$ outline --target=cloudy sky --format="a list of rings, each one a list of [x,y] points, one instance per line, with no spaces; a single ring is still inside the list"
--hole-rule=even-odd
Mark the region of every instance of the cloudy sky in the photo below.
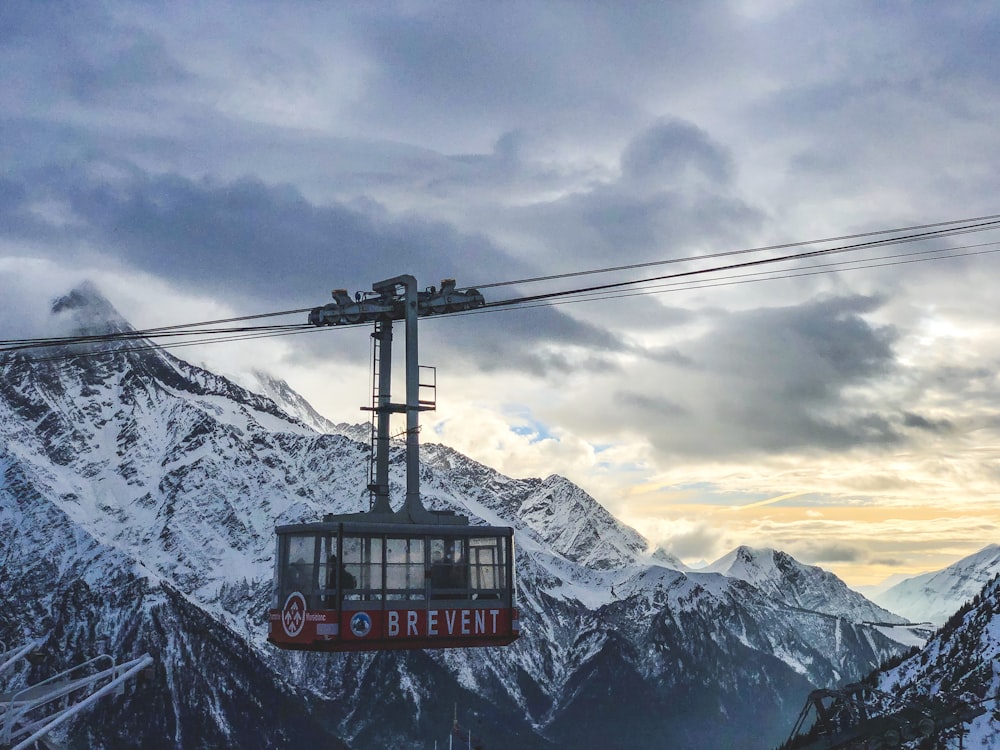
[[[993,2],[936,3],[762,0],[723,2],[355,2],[67,3],[16,0],[0,3],[0,336],[14,339],[46,332],[48,301],[90,278],[136,327],[148,327],[325,304],[333,287],[367,291],[378,280],[410,272],[425,286],[451,276],[494,300],[722,265],[729,257],[527,284],[491,284],[997,214],[1000,155],[1000,8]],[[438,367],[438,411],[426,417],[423,439],[440,440],[512,476],[567,475],[652,540],[690,562],[717,557],[739,543],[779,547],[861,584],[942,566],[997,540],[1000,522],[1000,367],[997,232],[983,232],[764,269],[772,276],[731,278],[734,272],[644,294],[423,321],[420,359]],[[179,350],[178,355],[231,374],[258,367],[287,379],[332,420],[358,422],[368,394],[368,336],[356,328]],[[836,270],[824,264],[849,260],[874,267]]]

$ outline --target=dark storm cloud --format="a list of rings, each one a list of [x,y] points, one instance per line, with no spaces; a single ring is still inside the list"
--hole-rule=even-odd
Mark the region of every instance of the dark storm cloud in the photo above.
[[[446,346],[463,356],[474,368],[488,372],[504,371],[529,373],[538,377],[575,375],[583,377],[615,371],[619,366],[612,355],[627,350],[619,336],[608,330],[573,318],[555,308],[540,307],[523,310],[512,310],[480,315],[428,320],[420,334],[433,347]]]
[[[714,184],[723,185],[729,182],[734,172],[734,167],[731,155],[713,142],[706,132],[690,123],[675,120],[659,123],[634,138],[622,155],[621,162],[623,179],[645,183],[674,185],[683,182],[688,173],[694,172]]]
[[[881,446],[899,443],[897,409],[891,404],[871,405],[855,396],[856,388],[891,377],[896,367],[893,345],[897,334],[891,327],[875,326],[862,317],[883,305],[879,298],[856,296],[817,299],[802,304],[730,313],[711,313],[708,332],[699,339],[678,345],[673,358],[663,358],[656,349],[652,353],[663,366],[658,378],[638,380],[630,391],[643,397],[616,398],[615,410],[625,422],[650,434],[654,446],[665,453],[708,456],[739,455],[747,456],[792,450],[844,451],[859,446]]]
[[[726,149],[693,123],[678,120],[659,121],[637,133],[625,147],[621,157],[621,173],[616,179],[597,183],[586,189],[546,203],[538,203],[514,213],[513,219],[530,227],[563,260],[572,264],[610,258],[625,262],[683,256],[712,243],[739,242],[763,221],[761,211],[732,193],[733,159]]]
[[[364,211],[338,203],[315,205],[292,186],[271,186],[251,177],[228,183],[190,180],[176,175],[153,175],[134,170],[111,181],[101,181],[99,169],[52,168],[45,173],[45,186],[32,188],[38,199],[65,203],[78,223],[63,230],[67,236],[86,236],[95,248],[117,260],[190,288],[218,295],[239,306],[242,296],[284,304],[304,303],[335,285],[368,290],[374,280],[412,271],[420,282],[437,283],[440,276],[496,278],[513,266],[486,238],[461,234],[443,223],[412,217],[395,219],[377,211]],[[14,204],[25,202],[26,183],[7,183],[4,190]],[[0,225],[0,231],[10,231],[10,225]]]
[[[905,427],[910,427],[934,433],[946,433],[953,431],[953,424],[948,419],[933,420],[912,412],[905,412],[903,423]]]
[[[817,447],[839,450],[862,444],[889,444],[900,439],[889,419],[863,406],[853,406],[844,394],[845,389],[887,376],[892,371],[895,361],[892,345],[897,335],[892,328],[872,326],[861,316],[878,308],[883,302],[873,297],[853,296],[813,301],[800,305],[726,315],[714,331],[689,352],[697,365],[724,384],[713,406],[719,417],[755,435],[750,444],[770,450]]]

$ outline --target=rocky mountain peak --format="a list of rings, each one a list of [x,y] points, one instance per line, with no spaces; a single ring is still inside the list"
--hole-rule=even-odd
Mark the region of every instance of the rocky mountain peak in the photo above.
[[[856,622],[875,622],[901,624],[905,619],[877,605],[851,589],[835,575],[818,567],[802,563],[787,553],[769,548],[756,548],[743,545],[736,548],[704,568],[702,572],[713,572],[744,581],[764,592],[791,605],[848,618]]]
[[[53,300],[51,311],[57,318],[68,322],[72,330],[72,335],[91,336],[130,332],[134,330],[128,322],[102,294],[92,282],[86,281],[65,295]]]

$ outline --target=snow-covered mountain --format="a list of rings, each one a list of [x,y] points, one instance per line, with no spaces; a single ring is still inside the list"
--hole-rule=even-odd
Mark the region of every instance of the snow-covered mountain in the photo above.
[[[745,546],[740,546],[704,568],[701,572],[715,572],[750,583],[758,589],[787,604],[812,611],[828,613],[858,622],[901,624],[905,622],[904,618],[878,606],[850,588],[833,574],[818,567],[800,563],[786,553],[771,549],[756,549]]]
[[[926,695],[935,696],[949,695],[963,700],[970,706],[985,709],[965,727],[969,731],[963,741],[963,747],[995,750],[1000,747],[1000,634],[1000,576],[994,575],[962,608],[952,614],[944,625],[922,649],[872,677],[877,688],[900,701],[914,700]]]
[[[930,622],[939,627],[959,608],[978,594],[987,581],[1000,572],[1000,544],[991,544],[976,552],[941,570],[926,573],[903,580],[885,591],[871,596],[877,603],[916,622]]]
[[[153,682],[78,718],[65,732],[79,746],[98,748],[141,744],[162,747],[280,746],[425,747],[446,736],[456,702],[490,747],[632,747],[766,748],[779,741],[809,688],[858,678],[904,647],[869,621],[882,619],[842,592],[838,579],[773,553],[774,570],[792,582],[808,576],[819,596],[775,590],[775,575],[751,577],[751,565],[719,571],[688,571],[676,560],[647,550],[647,542],[564,477],[513,480],[441,445],[422,448],[422,493],[425,505],[515,528],[522,638],[507,648],[336,655],[276,651],[265,641],[275,525],[367,508],[367,428],[335,425],[336,433],[320,434],[294,394],[275,382],[264,396],[155,349],[134,352],[130,343],[102,343],[94,357],[6,354],[0,361],[0,581],[0,638],[9,644],[45,637],[47,662],[12,675],[12,683],[31,682],[105,648],[121,658],[149,650],[159,661]],[[56,302],[52,313],[91,333],[129,328],[95,289],[84,287]],[[391,460],[393,497],[402,497],[402,446]]]
[[[270,399],[285,413],[320,433],[340,433],[339,426],[317,412],[309,402],[284,381],[260,370],[254,370],[249,373],[231,377],[234,381],[251,391],[262,395]]]

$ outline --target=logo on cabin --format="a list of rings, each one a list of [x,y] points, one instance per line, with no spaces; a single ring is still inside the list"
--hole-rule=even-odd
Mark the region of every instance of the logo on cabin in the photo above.
[[[364,612],[358,612],[351,618],[350,625],[350,629],[353,635],[359,638],[363,638],[368,635],[372,628],[372,622],[370,617]]]
[[[306,619],[306,602],[303,595],[298,592],[292,592],[287,599],[282,610],[281,619],[283,630],[288,637],[293,638],[297,636],[302,632]]]

